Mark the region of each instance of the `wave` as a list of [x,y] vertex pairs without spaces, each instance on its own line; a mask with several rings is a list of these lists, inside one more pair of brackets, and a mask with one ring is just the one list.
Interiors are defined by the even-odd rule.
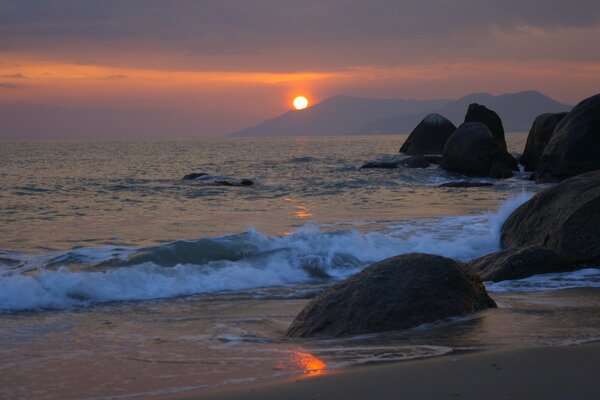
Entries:
[[517,280],[494,282],[486,282],[486,289],[491,292],[528,292],[582,288],[586,287],[591,288],[600,288],[600,268],[587,268],[570,272],[544,274],[537,275],[522,279]]
[[480,256],[498,250],[501,225],[511,212],[531,196],[526,193],[507,201],[494,213],[388,224],[383,232],[362,233],[356,230],[323,231],[323,227],[305,226],[288,235],[268,236],[252,229],[240,234],[194,240],[183,240],[150,247],[82,247],[59,253],[32,255],[3,252],[0,261],[0,311],[10,311],[65,308],[103,302],[156,299],[223,291],[234,291],[294,284],[319,283],[347,278],[374,262],[396,255],[412,252],[426,252],[463,260]]

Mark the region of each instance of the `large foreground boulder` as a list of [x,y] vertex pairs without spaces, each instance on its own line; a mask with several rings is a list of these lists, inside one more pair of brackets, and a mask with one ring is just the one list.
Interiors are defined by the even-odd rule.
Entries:
[[567,262],[563,257],[556,252],[550,249],[538,247],[510,249],[496,252],[474,260],[466,264],[477,272],[483,281],[498,281],[520,279],[539,274],[562,272],[573,270],[575,267]]
[[295,319],[285,335],[290,337],[339,336],[404,329],[446,318],[473,312],[496,306],[494,302],[487,294],[484,287],[476,273],[464,265],[453,260],[435,255],[413,253],[390,258],[372,265],[354,276],[332,287],[312,300]]
[[600,169],[568,179],[553,187],[539,193],[512,213],[504,224],[501,231],[501,243],[504,248],[516,248],[526,246],[538,246],[550,248],[556,251],[564,257],[571,263],[589,263],[593,265],[600,265]]
[[415,128],[408,137],[400,149],[400,152],[411,155],[442,154],[446,141],[452,134],[456,130],[456,126],[441,114],[433,113],[426,116]]
[[441,163],[441,167],[446,170],[458,172],[468,176],[492,177],[496,178],[512,176],[512,171],[518,170],[518,166],[516,161],[494,138],[486,125],[479,122],[468,122],[462,124],[451,136],[446,143]]
[[505,139],[505,134],[502,122],[497,113],[482,105],[475,103],[469,105],[464,122],[480,122],[485,124],[489,129],[492,135],[504,150],[507,151],[507,145]]
[[539,115],[535,120],[529,132],[525,148],[520,160],[521,164],[525,166],[525,171],[535,171],[538,161],[551,137],[557,124],[567,115],[566,111],[561,113],[547,113]]
[[560,122],[556,127],[538,162],[536,170],[536,181],[540,183],[559,181],[586,172],[600,168],[600,93],[577,104]]

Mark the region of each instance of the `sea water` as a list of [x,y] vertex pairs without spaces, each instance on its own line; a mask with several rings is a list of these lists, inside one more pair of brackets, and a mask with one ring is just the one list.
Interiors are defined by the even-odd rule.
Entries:
[[[0,397],[81,398],[160,396],[268,379],[316,375],[347,366],[434,356],[454,352],[506,346],[562,345],[600,339],[600,270],[593,265],[572,273],[541,275],[522,280],[486,284],[500,308],[405,331],[332,340],[289,341],[282,338],[287,326],[312,296],[374,262],[403,253],[419,251],[467,260],[498,250],[500,227],[509,214],[543,187],[528,180],[524,172],[504,181],[468,178],[435,168],[380,170],[358,168],[366,161],[395,156],[405,137],[406,136],[258,138],[182,141],[106,142],[0,142]],[[493,182],[495,186],[468,188],[439,188],[440,183],[458,180]],[[526,134],[507,134],[510,152],[522,152]],[[239,187],[214,185],[215,181],[250,179],[255,185]],[[204,172],[215,178],[185,181],[180,178],[191,172]]]

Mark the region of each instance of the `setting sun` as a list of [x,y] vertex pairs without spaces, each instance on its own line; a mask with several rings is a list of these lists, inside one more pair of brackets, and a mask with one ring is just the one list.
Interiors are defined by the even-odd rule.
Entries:
[[303,96],[296,96],[293,101],[293,105],[296,110],[300,110],[304,109],[308,106],[309,102],[307,98]]

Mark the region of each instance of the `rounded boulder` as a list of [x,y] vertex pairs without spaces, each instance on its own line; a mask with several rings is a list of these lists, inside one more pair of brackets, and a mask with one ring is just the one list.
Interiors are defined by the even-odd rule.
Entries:
[[339,336],[381,332],[404,329],[435,321],[478,311],[495,306],[494,301],[488,296],[480,279],[476,273],[463,264],[441,256],[417,253],[411,253],[390,258],[369,266],[361,272],[332,287],[316,297],[303,309],[293,322],[286,333],[287,337],[303,338],[325,336]]

